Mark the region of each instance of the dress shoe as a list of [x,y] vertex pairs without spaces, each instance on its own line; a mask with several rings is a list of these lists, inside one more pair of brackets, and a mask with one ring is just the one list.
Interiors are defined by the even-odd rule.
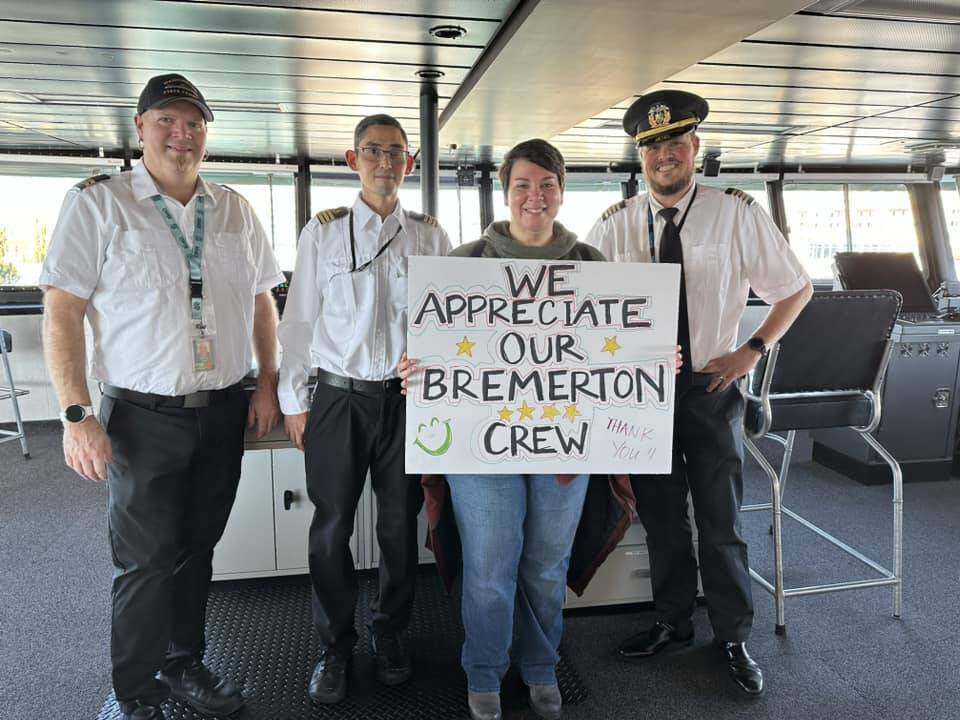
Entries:
[[719,645],[725,656],[730,675],[737,687],[745,693],[752,697],[760,696],[763,692],[763,676],[760,667],[749,655],[743,642],[720,642]]
[[559,720],[561,716],[562,700],[558,685],[529,685],[529,703],[535,714],[542,720]]
[[203,714],[214,716],[225,716],[237,711],[245,704],[240,689],[230,681],[219,677],[198,661],[194,662],[181,670],[169,673],[161,672],[158,678],[169,687],[171,696],[182,701]]
[[686,632],[682,632],[672,625],[663,621],[658,621],[646,631],[633,636],[624,641],[619,648],[619,653],[622,657],[630,659],[641,659],[651,657],[672,643],[687,645],[692,643],[694,635],[692,627]]
[[165,717],[159,705],[155,705],[134,701],[121,711],[122,720],[165,720]]
[[501,720],[502,716],[499,692],[476,692],[468,690],[468,704],[471,720]]
[[327,648],[321,656],[313,671],[309,685],[308,692],[310,699],[317,703],[332,704],[342,701],[346,697],[347,677],[351,655],[349,651],[335,651]]
[[376,672],[378,680],[383,684],[389,686],[402,684],[412,677],[412,662],[404,632],[371,635],[371,646],[376,662]]

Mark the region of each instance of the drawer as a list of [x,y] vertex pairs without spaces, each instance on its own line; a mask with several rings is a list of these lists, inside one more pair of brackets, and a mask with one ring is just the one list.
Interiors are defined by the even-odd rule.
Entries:
[[649,576],[649,563],[646,546],[621,544],[610,554],[605,562],[598,570],[582,597],[578,597],[569,589],[566,607],[580,607],[650,601],[652,597]]

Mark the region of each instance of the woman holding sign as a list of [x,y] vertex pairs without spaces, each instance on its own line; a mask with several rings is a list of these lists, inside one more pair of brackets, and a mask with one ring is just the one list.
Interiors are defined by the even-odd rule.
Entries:
[[[468,680],[468,705],[473,720],[497,720],[501,718],[500,683],[510,664],[511,643],[515,662],[529,691],[530,706],[541,719],[560,718],[562,703],[556,676],[568,566],[588,487],[588,477],[526,474],[457,475],[446,476],[462,549],[463,573],[462,614],[465,631],[462,664]],[[576,241],[576,236],[555,220],[562,203],[565,173],[563,156],[556,148],[542,139],[523,141],[506,153],[499,174],[511,220],[491,223],[480,240],[453,249],[452,256],[557,260],[605,260],[599,250]],[[622,535],[630,521],[630,500],[625,501],[615,534]],[[425,477],[429,511],[431,491],[444,491],[442,479]],[[399,368],[405,384],[416,364],[413,360],[403,360]],[[443,564],[444,556],[431,534],[438,565]],[[601,547],[612,540],[603,536]]]

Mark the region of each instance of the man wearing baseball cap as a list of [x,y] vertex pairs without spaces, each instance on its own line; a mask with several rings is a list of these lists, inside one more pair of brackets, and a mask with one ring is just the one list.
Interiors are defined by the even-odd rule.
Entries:
[[[163,720],[162,702],[169,694],[204,714],[218,716],[235,712],[245,703],[238,686],[204,666],[204,620],[214,547],[223,533],[239,481],[245,424],[263,435],[280,420],[276,394],[277,373],[276,310],[269,290],[283,279],[267,238],[250,205],[239,194],[201,179],[199,171],[213,114],[199,90],[180,74],[152,77],[140,95],[134,121],[143,152],[142,161],[129,172],[86,180],[67,193],[39,281],[45,290],[44,341],[47,364],[62,410],[64,459],[80,476],[108,484],[108,529],[114,565],[111,653],[113,685],[124,719]],[[256,389],[249,401],[240,381],[252,368],[251,343],[259,370]],[[104,396],[95,415],[87,385],[87,360],[90,375],[101,384]],[[93,344],[85,347],[84,318],[92,332]]]
[[[770,217],[744,191],[703,186],[694,181],[695,161],[701,144],[696,129],[710,111],[706,100],[689,92],[662,90],[639,97],[624,114],[624,130],[637,142],[648,192],[613,205],[592,228],[586,239],[614,261],[678,263],[681,267],[678,334],[685,361],[676,382],[673,463],[670,475],[631,476],[639,515],[646,530],[657,622],[620,644],[619,655],[631,659],[649,658],[672,645],[692,643],[698,567],[687,510],[688,491],[697,521],[700,571],[710,621],[719,653],[738,689],[753,697],[763,694],[763,672],[745,649],[754,615],[746,544],[740,533],[739,515],[742,495],[742,421],[744,400],[735,382],[749,372],[789,327],[812,295],[811,281]],[[772,307],[749,341],[738,345],[738,328],[750,288]]]

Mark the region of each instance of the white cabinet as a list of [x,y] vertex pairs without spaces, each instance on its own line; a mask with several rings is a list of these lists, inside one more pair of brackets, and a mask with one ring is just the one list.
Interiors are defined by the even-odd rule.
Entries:
[[268,450],[245,453],[241,468],[241,476],[236,499],[224,534],[214,553],[213,569],[215,576],[242,573],[266,573],[276,570],[276,558],[274,544],[274,514],[271,454]]
[[[579,597],[568,588],[566,607],[573,608],[653,601],[650,580],[650,567],[644,528],[639,520],[635,520],[620,542],[597,571],[583,595]],[[694,548],[696,549],[696,526],[693,519],[692,503],[688,500],[688,511],[693,531]]]
[[[213,580],[221,580],[308,573],[307,547],[309,529],[315,507],[307,496],[303,453],[289,445],[281,427],[259,440],[248,438],[241,468],[241,476],[236,500],[224,534],[214,552]],[[368,479],[356,512],[350,547],[356,566],[361,569],[371,567],[371,543],[376,544],[371,519],[371,492]]]

